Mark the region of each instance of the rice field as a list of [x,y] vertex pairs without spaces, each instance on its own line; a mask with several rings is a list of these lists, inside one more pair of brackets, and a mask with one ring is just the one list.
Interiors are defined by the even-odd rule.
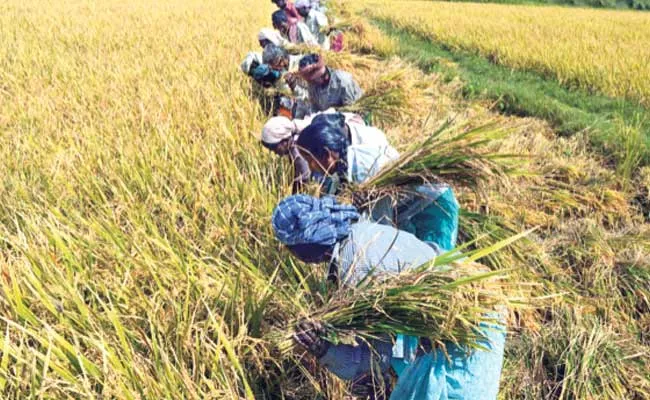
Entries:
[[449,47],[478,53],[496,62],[513,68],[531,70],[556,79],[564,85],[603,93],[612,96],[637,100],[646,105],[650,105],[650,50],[646,39],[650,34],[650,15],[642,12],[539,6],[458,3],[423,1],[369,1],[355,3],[360,7],[367,8],[367,14],[373,17],[391,21],[397,26],[444,44]]
[[[239,325],[251,318],[233,305],[244,299],[253,307],[265,298],[279,256],[264,257],[274,246],[267,218],[278,199],[275,182],[284,178],[253,137],[263,118],[257,104],[251,100],[249,84],[237,68],[244,52],[257,46],[255,31],[270,22],[271,5],[242,9],[236,1],[169,0],[155,3],[121,0],[108,2],[64,1],[11,1],[0,4],[0,328],[0,397],[4,399],[49,398],[114,398],[118,399],[171,398],[219,399],[253,397],[240,356],[256,344]],[[223,9],[240,10],[223,21]],[[253,262],[259,270],[244,268]]]
[[[288,329],[286,324],[322,303],[324,270],[300,264],[278,245],[270,229],[270,214],[277,201],[290,190],[289,166],[261,148],[256,137],[265,119],[250,81],[238,69],[245,52],[257,48],[256,32],[270,23],[271,2],[245,8],[236,0],[68,1],[7,0],[0,7],[0,399],[345,399],[349,388],[300,353],[282,354],[268,335]],[[495,269],[506,268],[530,284],[539,299],[538,306],[512,314],[500,397],[504,399],[642,399],[650,397],[650,279],[649,168],[640,168],[633,177],[622,177],[600,156],[591,152],[583,135],[558,139],[544,121],[500,116],[484,104],[462,101],[456,82],[444,82],[390,56],[392,41],[373,29],[360,31],[349,41],[369,55],[343,53],[334,61],[352,71],[365,90],[386,87],[385,77],[407,89],[407,111],[384,129],[400,149],[425,137],[430,128],[451,116],[475,126],[489,121],[514,133],[489,144],[494,151],[519,154],[528,160],[521,174],[506,182],[492,181],[480,194],[458,191],[459,198],[468,215],[461,237],[484,237],[478,245],[488,245],[506,235],[537,227],[530,240],[480,261]]]

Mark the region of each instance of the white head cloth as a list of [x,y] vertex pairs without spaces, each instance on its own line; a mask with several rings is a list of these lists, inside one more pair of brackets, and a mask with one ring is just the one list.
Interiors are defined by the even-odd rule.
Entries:
[[258,34],[258,40],[268,40],[273,44],[277,46],[281,46],[284,44],[284,40],[279,32],[274,29],[268,28],[262,28]]
[[286,117],[282,116],[278,116],[270,119],[263,127],[261,140],[265,143],[270,144],[277,144],[284,140],[292,137],[297,131],[295,123]]
[[262,64],[262,55],[261,53],[253,52],[249,52],[241,64],[241,69],[245,74],[249,74],[251,66],[253,62],[257,62],[258,64]]

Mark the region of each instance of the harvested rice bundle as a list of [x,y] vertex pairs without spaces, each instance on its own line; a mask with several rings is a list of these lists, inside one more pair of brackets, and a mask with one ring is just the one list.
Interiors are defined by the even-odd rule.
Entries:
[[397,45],[396,40],[384,34],[379,28],[364,21],[361,21],[361,24],[356,26],[345,35],[345,47],[350,51],[362,54],[373,54],[382,57],[388,57],[395,53]]
[[371,116],[373,125],[382,126],[411,122],[415,117],[424,114],[423,109],[431,105],[423,105],[423,99],[431,99],[427,94],[433,82],[426,80],[420,72],[404,64],[398,59],[392,59],[382,63],[379,67],[373,70],[381,72],[373,75],[353,74],[356,78],[358,75],[361,79],[360,84],[365,92],[363,97],[353,105],[343,108],[342,110]]
[[360,17],[354,15],[350,15],[343,18],[335,18],[333,23],[329,27],[330,30],[334,31],[336,30],[350,33],[361,34],[368,28],[368,24],[365,20]]
[[[353,344],[358,337],[363,340],[385,335],[405,334],[430,339],[433,344],[444,348],[444,342],[475,348],[481,348],[480,342],[486,338],[481,328],[483,324],[503,325],[502,317],[495,310],[501,306],[520,302],[509,298],[505,294],[508,285],[505,272],[486,272],[486,267],[473,262],[460,263],[452,262],[450,267],[440,267],[439,261],[386,279],[381,276],[369,276],[355,288],[343,288],[337,291],[323,307],[302,316],[323,323],[328,333],[324,338],[334,344],[343,343]],[[278,346],[283,353],[291,351],[294,345],[291,332],[280,334]]]
[[468,129],[466,124],[454,127],[449,120],[424,141],[403,152],[399,159],[385,167],[372,177],[352,190],[359,192],[388,192],[401,186],[434,182],[443,182],[476,190],[480,189],[482,183],[496,178],[502,180],[513,170],[511,163],[514,155],[491,153],[485,150],[485,145],[508,134],[508,130],[498,127],[492,123]]

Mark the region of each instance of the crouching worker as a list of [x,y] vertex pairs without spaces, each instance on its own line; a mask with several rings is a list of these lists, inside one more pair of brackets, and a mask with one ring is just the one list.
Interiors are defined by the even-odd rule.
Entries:
[[262,59],[265,64],[269,65],[271,69],[280,73],[282,78],[275,87],[281,92],[290,92],[292,96],[292,105],[290,117],[299,118],[303,118],[310,114],[310,108],[308,96],[308,92],[301,80],[297,78],[298,66],[301,56],[298,55],[294,56],[289,54],[285,48],[271,44],[265,47],[263,51]]
[[262,49],[271,44],[281,47],[285,47],[288,42],[283,38],[279,32],[274,29],[266,28],[262,28],[258,34],[258,40],[259,44]]
[[299,74],[308,84],[309,96],[313,113],[324,111],[332,107],[336,108],[354,104],[362,97],[363,93],[357,82],[353,79],[352,75],[347,72],[330,68],[326,66],[322,57],[317,54],[310,54],[305,56],[300,60],[299,67]]
[[311,176],[311,171],[306,161],[299,152],[295,144],[297,136],[307,123],[301,120],[292,120],[282,116],[278,116],[270,119],[263,127],[261,138],[262,145],[279,156],[286,156],[290,158],[294,169],[294,178],[292,186],[292,193],[296,193],[301,190],[304,184],[308,182]]
[[272,23],[274,28],[279,31],[288,42],[295,45],[302,44],[309,46],[318,46],[317,40],[311,33],[308,27],[301,21],[297,19],[288,17],[285,11],[279,10],[272,14]]
[[299,14],[304,18],[304,22],[320,46],[324,50],[330,50],[329,31],[328,17],[317,9],[313,8],[310,0],[297,0],[295,6]]
[[288,17],[291,18],[298,20],[302,20],[300,15],[296,9],[294,4],[290,1],[284,0],[272,0],[272,4],[273,2],[281,11],[285,12]]
[[[295,341],[318,359],[319,363],[342,379],[355,382],[353,392],[377,399],[408,400],[491,400],[497,397],[503,358],[505,334],[502,328],[485,326],[482,333],[488,338],[480,343],[485,350],[474,351],[446,342],[446,351],[432,348],[425,340],[399,335],[396,342],[377,340],[368,343],[359,341],[358,345],[331,344],[322,338],[325,332],[321,324],[316,321],[301,321],[296,328]],[[435,258],[438,254],[435,248],[406,232],[387,226],[362,220],[355,206],[339,205],[333,197],[317,198],[305,195],[294,195],[282,200],[274,210],[272,221],[276,237],[297,257],[306,263],[329,263],[329,273],[343,285],[353,287],[369,274],[395,275],[403,270],[419,266]],[[398,379],[394,388],[382,377],[395,373]],[[381,372],[380,376],[370,376],[378,367]]]
[[[280,82],[281,74],[262,62],[262,54],[255,52],[249,52],[241,64],[241,70],[258,84],[253,86],[253,93],[259,100],[261,106],[265,113],[271,113],[275,115],[280,110],[283,102],[281,96],[270,96],[265,93],[263,89],[272,88]],[[291,109],[291,104],[285,106]]]
[[[344,184],[361,184],[375,175],[386,165],[399,157],[398,152],[390,146],[383,132],[378,129],[349,121],[341,113],[321,114],[307,127],[296,143],[313,172],[321,173],[329,177],[328,181],[330,185],[323,189],[325,193],[336,194]],[[459,205],[451,188],[444,184],[423,184],[423,185],[403,187],[397,195],[397,200],[386,197],[374,201],[369,208],[373,220],[394,225],[415,235],[418,239],[435,243],[442,250],[451,250],[455,247],[458,233]]]

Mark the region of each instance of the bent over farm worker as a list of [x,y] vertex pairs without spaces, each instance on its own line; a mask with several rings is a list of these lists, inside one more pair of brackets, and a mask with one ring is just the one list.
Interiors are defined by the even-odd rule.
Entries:
[[299,80],[297,74],[299,61],[301,57],[300,55],[290,55],[287,50],[279,46],[269,44],[264,49],[262,59],[264,63],[269,65],[274,70],[282,74],[282,82],[278,85],[278,89],[282,92],[291,92],[293,96],[291,111],[291,116],[298,118],[302,118],[309,114],[310,109],[308,99],[308,91],[303,82]]
[[363,93],[357,82],[353,79],[352,75],[347,72],[330,68],[326,66],[322,57],[317,54],[311,54],[305,56],[300,60],[299,69],[300,76],[309,84],[309,96],[312,108],[312,112],[317,112],[326,110],[332,107],[340,107],[353,104],[361,98]]
[[327,8],[323,5],[322,5],[320,0],[310,0],[311,8],[320,12],[324,14],[327,12]]
[[272,4],[273,2],[278,8],[286,13],[289,18],[292,18],[297,20],[301,20],[302,18],[291,1],[283,0],[272,0]]
[[304,129],[297,142],[300,150],[308,161],[312,170],[325,174],[336,175],[340,179],[350,182],[361,182],[378,171],[387,163],[398,158],[399,154],[389,143],[382,131],[372,127],[351,123],[347,123],[344,115],[340,113],[329,114],[323,113],[313,118],[311,124]]
[[[313,172],[321,173],[329,176],[330,187],[325,188],[325,193],[336,194],[340,185],[348,183],[360,184],[378,173],[385,165],[398,158],[399,154],[388,142],[384,134],[379,129],[345,121],[344,115],[339,114],[323,114],[316,117],[300,136],[296,144]],[[370,211],[373,220],[396,225],[400,229],[410,232],[420,239],[435,243],[443,250],[450,250],[455,247],[458,233],[459,205],[451,188],[445,184],[424,184],[401,188],[398,198],[397,204],[387,196],[375,202]]]
[[284,47],[287,41],[282,36],[277,30],[269,28],[262,28],[258,34],[258,40],[261,48],[265,48],[267,45],[272,44],[280,47]]
[[[375,388],[377,379],[368,378],[377,365],[385,375],[391,369],[399,377],[390,397],[391,400],[491,400],[497,398],[506,333],[499,327],[484,327],[482,332],[487,338],[479,343],[485,350],[470,352],[465,348],[446,342],[446,350],[432,349],[426,342],[414,337],[399,335],[394,345],[388,341],[378,339],[367,343],[360,341],[355,345],[340,344],[335,345],[321,338],[326,331],[318,321],[302,321],[298,324],[294,340],[317,358],[320,364],[342,379],[358,382],[354,390],[360,390],[359,385],[368,386],[371,392],[381,392],[383,388]],[[416,267],[434,259],[438,254],[436,248],[410,234],[391,227],[363,220],[354,206],[338,204],[334,197],[317,198],[306,195],[295,195],[283,199],[274,210],[272,220],[275,236],[297,257],[307,263],[330,262],[330,275],[336,277],[343,285],[353,287],[369,274],[380,274],[387,279],[403,270]]]
[[278,72],[273,70],[267,65],[263,63],[263,58],[261,53],[253,52],[249,52],[241,63],[241,70],[256,81],[260,85],[267,88],[276,84],[280,80],[281,74]]
[[263,63],[262,58],[262,53],[256,52],[248,52],[246,56],[240,65],[242,72],[249,76],[252,76],[254,69]]
[[262,131],[261,140],[263,146],[276,154],[280,156],[288,156],[292,163],[294,170],[294,178],[291,192],[296,193],[301,189],[302,185],[309,181],[311,174],[309,167],[306,161],[299,152],[295,144],[296,138],[300,131],[304,127],[301,120],[291,120],[282,116],[278,116],[270,119],[264,126]]
[[273,27],[279,31],[283,36],[286,39],[293,44],[303,44],[311,46],[317,46],[318,44],[316,38],[311,33],[308,27],[303,22],[293,18],[289,18],[283,10],[278,10],[272,14],[272,19]]
[[295,6],[299,14],[304,18],[304,22],[307,26],[312,34],[317,40],[321,48],[325,50],[330,50],[329,31],[329,23],[326,15],[316,9],[313,9],[310,0],[297,0]]

